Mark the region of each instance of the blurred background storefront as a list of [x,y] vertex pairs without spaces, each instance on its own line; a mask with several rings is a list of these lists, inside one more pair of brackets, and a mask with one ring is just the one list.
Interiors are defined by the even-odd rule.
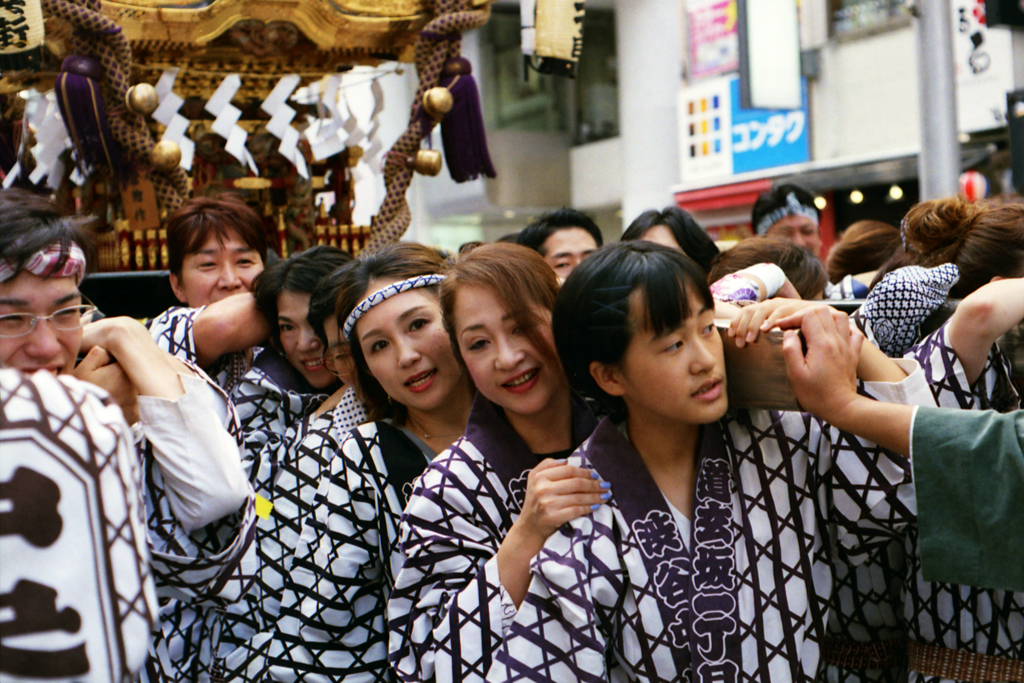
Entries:
[[[690,211],[716,237],[738,236],[749,230],[750,208],[758,193],[778,182],[797,182],[819,194],[825,237],[859,219],[870,217],[896,224],[920,195],[918,159],[925,119],[920,105],[919,24],[908,3],[892,0],[782,0],[763,4],[796,14],[791,48],[796,58],[799,99],[787,107],[744,107],[740,77],[742,6],[734,0],[587,0],[580,71],[575,81],[525,73],[519,47],[519,3],[497,1],[488,25],[465,36],[464,51],[477,67],[490,148],[499,178],[455,185],[440,178],[418,178],[410,193],[414,221],[408,237],[452,248],[470,240],[490,240],[519,229],[545,210],[566,205],[589,212],[611,240],[641,211],[675,203]],[[1003,23],[1024,20],[1012,0],[986,3],[982,0],[925,0],[921,6],[948,1],[955,67],[956,108],[961,171],[979,170],[990,195],[1012,191],[1007,93],[1024,89],[1024,29]],[[390,85],[390,98],[411,98],[412,74]],[[404,107],[390,106],[400,120]]]

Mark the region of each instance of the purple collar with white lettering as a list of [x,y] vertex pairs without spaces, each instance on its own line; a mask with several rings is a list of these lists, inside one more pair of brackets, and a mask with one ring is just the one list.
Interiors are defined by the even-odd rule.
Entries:
[[[525,493],[526,478],[530,470],[538,464],[538,459],[504,417],[499,407],[478,393],[474,401],[466,427],[465,437],[484,457],[511,493],[514,500],[514,508],[517,513],[521,510]],[[573,424],[572,447],[577,448],[593,431],[598,423],[592,411],[575,392],[572,396],[572,416]]]
[[731,472],[721,425],[716,423],[705,425],[702,436],[692,515],[690,552],[686,547],[669,505],[637,452],[612,421],[606,418],[600,422],[589,442],[585,446],[585,456],[603,478],[612,483],[613,499],[637,541],[647,573],[653,582],[663,623],[670,634],[673,656],[679,673],[692,667],[692,681],[730,682],[738,680],[741,661],[737,595],[738,585],[732,517]]

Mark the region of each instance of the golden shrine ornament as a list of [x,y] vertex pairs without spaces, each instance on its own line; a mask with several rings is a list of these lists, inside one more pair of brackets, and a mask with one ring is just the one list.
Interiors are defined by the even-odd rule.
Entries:
[[432,87],[423,94],[422,103],[425,111],[433,120],[439,120],[449,113],[453,107],[454,101],[450,90],[444,87]]
[[140,83],[130,87],[125,96],[125,104],[130,111],[138,115],[147,116],[151,115],[157,108],[159,104],[159,97],[155,88],[151,85],[147,83]]
[[442,153],[437,150],[427,149],[417,151],[413,164],[414,170],[418,173],[429,176],[437,176],[442,169]]
[[159,170],[165,172],[171,171],[180,165],[181,159],[181,149],[177,143],[168,140],[164,140],[157,143],[150,152],[150,160],[154,166]]

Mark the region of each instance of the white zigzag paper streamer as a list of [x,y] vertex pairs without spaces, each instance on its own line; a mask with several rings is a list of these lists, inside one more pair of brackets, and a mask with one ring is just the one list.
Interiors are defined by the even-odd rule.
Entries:
[[59,112],[55,94],[51,91],[45,97],[45,105],[41,100],[28,121],[35,129],[36,146],[31,150],[36,162],[36,167],[29,176],[30,183],[37,184],[46,176],[48,186],[55,190],[59,185],[64,171],[64,165],[59,158],[63,151],[71,146],[71,141],[63,124],[63,120]]
[[347,92],[342,89],[341,98],[349,115],[342,127],[344,131],[348,134],[346,141],[346,146],[350,147],[359,146],[365,137],[365,132],[358,126],[358,119],[349,102]]
[[177,112],[185,101],[172,91],[173,85],[179,72],[179,68],[165,70],[156,84],[155,88],[159,97],[159,105],[152,115],[155,120],[163,124],[166,128],[160,139],[177,143],[181,151],[181,158],[180,167],[186,170],[191,170],[194,158],[195,144],[187,135],[190,120]]
[[2,185],[2,189],[9,189],[20,174],[21,169],[20,162],[16,162],[4,178]]
[[364,158],[370,168],[378,168],[380,164],[380,156],[383,150],[383,145],[379,138],[380,116],[384,108],[384,94],[378,78],[374,78],[371,84],[371,93],[374,99],[374,107],[371,117],[370,127],[367,136],[368,146]]
[[259,171],[253,158],[245,146],[247,135],[246,131],[236,124],[241,117],[241,111],[230,102],[241,86],[240,77],[236,74],[231,74],[224,79],[213,95],[204,106],[205,110],[216,117],[211,129],[226,140],[225,150],[241,162],[249,167],[253,174],[259,176]]
[[[340,99],[344,104],[349,115],[338,134],[347,133],[347,137],[345,141],[345,146],[350,148],[361,145],[366,135],[362,129],[358,124],[358,118],[349,102],[348,97],[347,90],[342,89]],[[364,177],[357,167],[349,169],[353,183],[356,183]]]
[[261,105],[261,109],[272,117],[266,126],[267,131],[280,139],[279,153],[291,162],[303,178],[309,179],[308,169],[303,155],[297,146],[300,139],[300,133],[290,124],[296,113],[294,109],[287,104],[287,100],[298,85],[301,79],[298,75],[288,75],[281,78],[275,87]]
[[341,82],[341,75],[331,75],[322,81],[320,106],[328,111],[329,117],[326,122],[322,119],[316,130],[316,140],[311,144],[314,160],[321,161],[343,150],[346,145],[339,134],[341,127],[341,116],[338,104],[339,87]]

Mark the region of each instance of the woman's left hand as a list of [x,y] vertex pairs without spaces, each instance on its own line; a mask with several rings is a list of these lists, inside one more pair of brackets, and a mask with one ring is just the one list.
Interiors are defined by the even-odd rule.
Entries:
[[800,315],[801,311],[818,308],[829,308],[819,301],[808,301],[796,299],[775,298],[756,304],[743,307],[735,318],[731,321],[728,332],[729,336],[735,338],[737,347],[742,347],[747,343],[754,343],[761,332],[766,332],[774,327],[800,327],[800,321],[798,317],[784,325],[780,324],[791,317]]

